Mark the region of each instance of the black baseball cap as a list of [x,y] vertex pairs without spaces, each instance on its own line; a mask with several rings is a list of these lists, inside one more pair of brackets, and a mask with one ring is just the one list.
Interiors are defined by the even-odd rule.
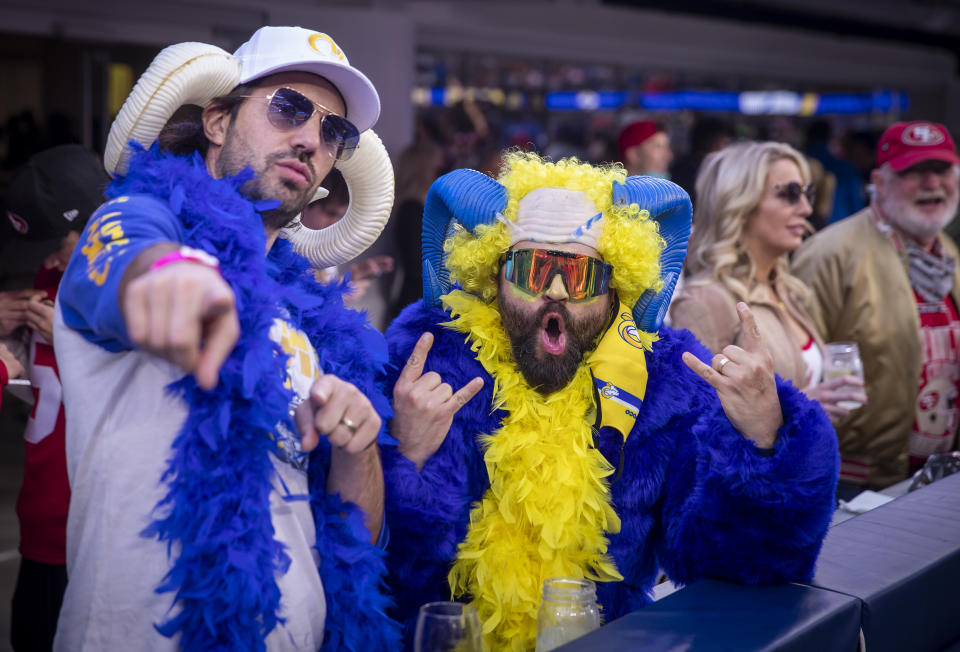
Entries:
[[91,215],[104,201],[103,193],[110,179],[97,155],[81,145],[69,144],[51,148],[35,154],[24,166],[15,172],[4,197],[6,216],[18,237],[29,240],[47,240],[63,238],[71,231],[81,231]]

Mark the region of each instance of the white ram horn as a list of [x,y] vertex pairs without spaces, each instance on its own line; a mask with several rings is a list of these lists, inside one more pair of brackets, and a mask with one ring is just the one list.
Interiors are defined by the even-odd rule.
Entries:
[[370,129],[361,135],[358,147],[350,159],[336,164],[346,183],[349,193],[350,202],[345,216],[333,225],[319,230],[306,227],[299,221],[282,231],[281,235],[291,241],[296,252],[306,257],[316,268],[326,268],[350,261],[367,249],[378,237],[390,216],[394,198],[394,177],[392,165],[380,138]]
[[128,144],[132,139],[149,149],[164,126],[178,108],[188,103],[205,108],[213,99],[227,94],[238,85],[241,73],[240,62],[233,55],[214,45],[192,42],[170,45],[160,52],[140,78],[112,124],[104,154],[104,166],[110,174],[122,174],[126,172],[129,154]]

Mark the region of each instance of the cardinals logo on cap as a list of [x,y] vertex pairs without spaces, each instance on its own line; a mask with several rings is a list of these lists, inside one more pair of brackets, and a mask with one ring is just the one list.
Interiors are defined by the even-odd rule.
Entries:
[[916,124],[904,130],[901,138],[903,143],[910,145],[933,146],[944,142],[945,138],[944,134],[935,125],[929,124]]
[[29,230],[29,226],[24,219],[12,212],[8,211],[7,214],[9,221],[16,232],[22,235],[26,234]]

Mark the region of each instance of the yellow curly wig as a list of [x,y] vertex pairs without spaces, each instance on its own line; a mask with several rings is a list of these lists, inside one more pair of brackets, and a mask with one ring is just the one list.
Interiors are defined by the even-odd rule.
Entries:
[[[614,206],[612,202],[613,182],[625,182],[626,172],[621,164],[593,166],[573,158],[562,159],[556,162],[546,161],[536,154],[527,152],[507,153],[498,182],[506,188],[508,201],[502,217],[516,222],[518,202],[535,188],[554,187],[583,191],[604,215],[604,225],[598,248],[599,255],[614,268],[610,286],[617,290],[621,301],[630,307],[646,289],[659,290],[661,286],[659,258],[664,244],[655,222],[649,219],[649,212],[638,205]],[[480,296],[484,301],[491,301],[496,297],[500,258],[509,248],[509,233],[505,224],[497,223],[478,227],[475,234],[462,229],[445,241],[446,261],[452,282],[460,283],[464,290]]]

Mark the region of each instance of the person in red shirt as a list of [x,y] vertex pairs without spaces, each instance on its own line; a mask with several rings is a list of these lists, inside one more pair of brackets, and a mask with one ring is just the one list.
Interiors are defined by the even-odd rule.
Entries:
[[11,643],[14,650],[51,650],[66,582],[65,535],[70,493],[65,454],[65,422],[59,373],[54,353],[53,308],[60,280],[89,217],[103,201],[103,189],[110,180],[100,161],[93,153],[78,145],[64,145],[40,152],[14,175],[5,197],[10,221],[23,239],[56,241],[57,249],[46,258],[35,278],[36,292],[30,296],[26,307],[25,324],[30,332],[28,373],[35,401],[25,431],[25,461],[23,482],[16,506],[20,527],[20,551],[22,558],[11,608]]

